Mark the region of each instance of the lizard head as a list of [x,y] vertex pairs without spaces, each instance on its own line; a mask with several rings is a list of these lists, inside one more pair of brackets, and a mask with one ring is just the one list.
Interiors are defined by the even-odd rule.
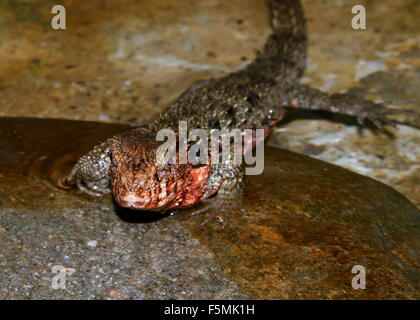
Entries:
[[209,165],[195,167],[190,164],[159,164],[157,159],[158,147],[163,143],[156,141],[156,135],[148,133],[131,133],[121,136],[120,143],[114,145],[112,151],[111,170],[110,174],[112,191],[116,201],[120,206],[140,210],[155,211],[189,207],[204,199],[208,196],[207,183],[210,169]]

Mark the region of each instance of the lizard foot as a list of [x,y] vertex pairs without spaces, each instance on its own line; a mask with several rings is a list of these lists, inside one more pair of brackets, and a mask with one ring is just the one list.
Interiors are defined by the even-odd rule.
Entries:
[[[388,125],[394,127],[397,123],[406,124],[413,126],[419,126],[420,114],[409,110],[405,110],[394,108],[388,107],[384,105],[365,100],[361,103],[356,106],[357,110],[356,114],[358,123],[361,125],[365,124],[366,119],[370,121],[380,130],[384,130],[384,127]],[[399,115],[407,117],[409,119],[417,121],[417,125],[412,123],[412,121],[408,121],[406,120],[400,121],[389,118],[392,115]]]
[[68,175],[61,178],[57,181],[57,186],[63,190],[67,190],[71,189],[75,184],[81,192],[94,197],[100,197],[105,194],[109,194],[113,191],[107,186],[107,182],[104,178],[105,181],[96,181],[96,183],[88,181],[84,181],[81,176],[80,178],[72,173]]
[[100,184],[96,184],[92,182],[85,182],[86,187],[85,187],[80,179],[77,180],[77,185],[80,191],[91,196],[98,197],[100,197],[104,195],[104,194],[108,194],[112,192],[111,188],[101,186]]
[[217,197],[206,199],[203,203],[203,207],[193,211],[191,214],[193,216],[201,214],[210,212],[210,216],[205,219],[200,225],[201,229],[203,227],[213,220],[217,220],[224,229],[227,225],[228,221],[232,216],[232,215],[239,212],[242,215],[248,215],[247,211],[242,208],[242,202],[240,198],[236,197],[235,199],[216,196]]

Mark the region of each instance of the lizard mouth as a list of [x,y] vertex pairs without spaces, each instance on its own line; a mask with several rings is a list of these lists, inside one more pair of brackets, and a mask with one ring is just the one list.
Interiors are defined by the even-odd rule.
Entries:
[[172,194],[168,196],[164,197],[160,197],[151,195],[147,196],[143,196],[133,192],[126,192],[116,197],[116,201],[120,206],[132,209],[138,210],[155,211],[159,211],[169,209],[174,206],[173,199],[175,199],[176,194]]
[[189,168],[185,177],[176,176],[166,177],[165,181],[149,181],[141,183],[141,185],[154,186],[150,188],[139,188],[136,190],[132,190],[132,185],[128,186],[121,182],[126,179],[115,179],[112,184],[114,196],[116,201],[120,206],[136,210],[151,211],[160,211],[172,209],[178,209],[190,207],[203,200],[209,196],[207,185],[207,181],[209,176],[210,166],[206,165],[199,168]]

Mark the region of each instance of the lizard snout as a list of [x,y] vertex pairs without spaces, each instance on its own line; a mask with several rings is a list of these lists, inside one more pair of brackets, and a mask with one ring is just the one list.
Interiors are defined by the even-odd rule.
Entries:
[[125,202],[131,203],[135,202],[139,202],[141,200],[135,193],[131,192],[127,192],[127,193],[121,196],[121,200],[123,200]]

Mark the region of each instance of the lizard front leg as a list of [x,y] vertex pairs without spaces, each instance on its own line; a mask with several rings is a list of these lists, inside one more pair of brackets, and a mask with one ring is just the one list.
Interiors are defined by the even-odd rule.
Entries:
[[112,138],[96,146],[88,153],[80,158],[71,170],[70,174],[63,178],[64,185],[76,184],[80,191],[89,195],[98,197],[111,192],[110,185],[110,180],[111,148],[116,141],[116,138]]
[[228,218],[234,211],[239,211],[243,214],[246,210],[242,209],[243,185],[243,180],[245,172],[244,165],[238,165],[231,163],[227,164],[215,166],[212,176],[209,180],[209,189],[214,188],[213,184],[220,185],[217,194],[213,197],[205,199],[202,207],[193,211],[191,215],[196,215],[210,211],[214,213],[200,225],[203,226],[215,218],[221,223],[223,227],[227,224]]
[[[377,127],[382,130],[385,125],[393,125],[396,123],[401,123],[416,127],[420,126],[420,115],[412,111],[393,108],[388,107],[381,103],[377,103],[358,97],[348,94],[329,94],[305,85],[297,85],[283,92],[280,90],[274,90],[271,93],[271,98],[282,104],[280,105],[298,108],[312,110],[323,110],[335,113],[340,113],[350,115],[356,117],[359,124],[363,125],[366,119],[370,121]],[[392,120],[389,116],[398,114],[407,116],[408,119],[401,121]]]

